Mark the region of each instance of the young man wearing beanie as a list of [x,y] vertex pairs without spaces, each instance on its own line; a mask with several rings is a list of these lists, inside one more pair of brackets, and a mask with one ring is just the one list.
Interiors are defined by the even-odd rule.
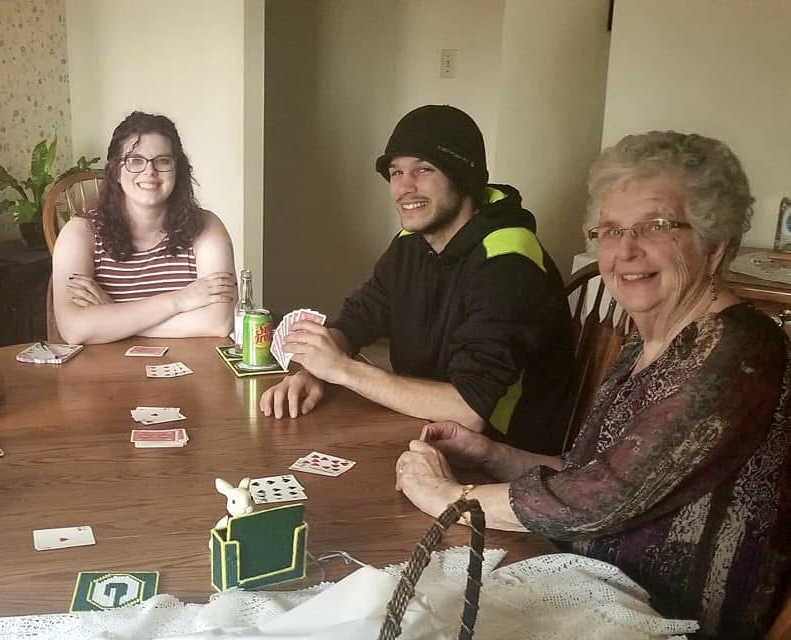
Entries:
[[[403,228],[377,263],[372,278],[346,300],[338,317],[325,328],[310,322],[296,323],[283,346],[304,369],[263,393],[260,407],[266,415],[297,417],[312,410],[322,397],[324,382],[342,385],[393,410],[434,421],[453,420],[475,431],[488,430],[511,444],[539,453],[559,454],[568,415],[567,398],[573,355],[571,321],[562,281],[556,267],[535,236],[536,226],[533,214],[522,208],[519,191],[507,185],[489,185],[483,138],[477,125],[466,113],[450,106],[426,105],[406,114],[395,128],[381,157],[376,162],[376,169],[387,181]],[[359,349],[382,337],[389,338],[392,373],[351,358]]]

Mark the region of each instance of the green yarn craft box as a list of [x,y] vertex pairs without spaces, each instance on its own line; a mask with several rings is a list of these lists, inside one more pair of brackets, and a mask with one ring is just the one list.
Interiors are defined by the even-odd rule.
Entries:
[[218,591],[224,591],[231,588],[254,589],[295,579],[302,579],[305,575],[306,541],[308,525],[304,520],[304,506],[300,504],[291,504],[230,518],[226,528],[212,529],[210,542],[212,586]]

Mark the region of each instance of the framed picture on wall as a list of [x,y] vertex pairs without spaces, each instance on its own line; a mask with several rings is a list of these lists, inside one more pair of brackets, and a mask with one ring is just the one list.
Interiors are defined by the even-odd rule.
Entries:
[[783,197],[780,203],[774,247],[776,251],[791,252],[791,198]]

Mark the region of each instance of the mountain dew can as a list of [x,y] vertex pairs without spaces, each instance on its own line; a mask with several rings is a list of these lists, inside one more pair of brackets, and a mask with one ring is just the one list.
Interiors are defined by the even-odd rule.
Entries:
[[270,350],[273,331],[273,321],[270,312],[265,309],[256,309],[245,313],[243,321],[243,342],[242,357],[243,363],[249,366],[261,367],[271,365],[274,361]]

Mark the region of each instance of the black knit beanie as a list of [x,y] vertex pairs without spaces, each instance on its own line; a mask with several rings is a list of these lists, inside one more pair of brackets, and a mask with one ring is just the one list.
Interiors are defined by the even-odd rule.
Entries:
[[389,166],[392,158],[400,156],[418,157],[434,164],[457,186],[461,193],[471,195],[476,202],[482,197],[488,178],[483,137],[476,123],[463,111],[448,105],[426,105],[409,112],[397,124],[386,146],[384,153],[376,161],[376,171],[389,181]]

